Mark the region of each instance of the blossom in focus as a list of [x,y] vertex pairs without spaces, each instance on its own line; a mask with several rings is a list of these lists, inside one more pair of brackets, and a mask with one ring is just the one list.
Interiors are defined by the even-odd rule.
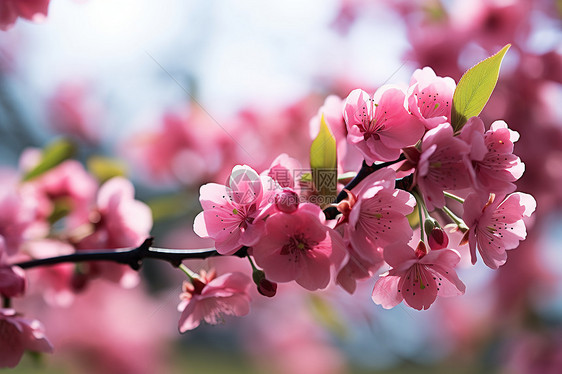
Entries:
[[460,137],[472,146],[469,156],[472,166],[468,168],[473,178],[473,182],[476,189],[485,193],[507,194],[514,191],[516,187],[513,183],[521,177],[525,169],[525,165],[521,162],[520,158],[513,154],[514,143],[519,139],[519,135],[516,131],[510,130],[504,121],[496,121],[492,124],[490,129],[484,133],[484,125],[481,119],[477,117],[471,117],[463,128]]
[[26,319],[21,317],[12,309],[0,308],[0,368],[8,367],[13,368],[18,364],[22,356],[25,351],[44,352],[48,353],[52,352],[52,346],[44,335],[43,326],[39,321]]
[[366,177],[353,191],[356,196],[356,200],[349,215],[349,223],[347,227],[351,244],[357,254],[365,260],[371,262],[377,258],[379,249],[394,242],[402,242],[406,243],[412,238],[412,230],[406,216],[412,212],[415,204],[415,199],[410,193],[395,188],[396,172],[389,168],[384,168],[373,173]]
[[[295,189],[298,187],[297,172],[302,170],[302,167],[299,161],[284,153],[275,158],[275,160],[270,165],[269,169],[261,174],[270,177],[280,186]],[[270,188],[274,186],[266,186]]]
[[276,183],[269,177],[261,177],[247,165],[242,166],[238,165],[233,168],[229,181],[229,186],[221,185],[214,183],[205,184],[200,189],[200,200],[203,211],[196,216],[194,223],[194,230],[197,235],[204,238],[209,237],[215,240],[215,245],[218,252],[224,255],[232,254],[243,246],[250,246],[256,243],[262,235],[264,229],[263,220],[258,218],[264,209],[274,201]]
[[458,277],[454,268],[460,260],[460,255],[455,250],[445,249],[428,251],[424,243],[420,242],[416,250],[403,243],[394,243],[384,248],[384,259],[392,268],[378,279],[373,289],[372,300],[386,309],[390,309],[404,300],[406,304],[417,310],[428,309],[438,296],[447,297],[461,295],[465,293],[465,286]]
[[182,313],[179,322],[179,331],[183,333],[199,326],[202,320],[210,324],[218,324],[224,315],[244,316],[249,313],[250,303],[250,297],[248,292],[251,282],[249,277],[239,272],[229,273],[216,277],[214,272],[207,273],[202,271],[199,277],[194,277],[191,282],[184,282],[182,294],[180,296],[181,301],[177,309]]
[[252,247],[252,252],[257,264],[263,269],[270,280],[277,282],[289,282],[294,280],[303,287],[309,290],[323,289],[328,286],[331,278],[331,268],[335,267],[338,271],[346,257],[343,241],[340,234],[326,226],[324,214],[318,206],[308,203],[302,203],[295,212],[289,214],[282,212],[276,213],[267,218],[266,223],[267,235]]
[[40,21],[46,17],[48,12],[48,8],[50,0],[3,0],[0,4],[0,29],[5,31],[11,28],[16,21],[18,17],[37,22]]
[[408,91],[407,99],[409,111],[422,121],[427,129],[431,129],[442,123],[450,122],[451,118],[452,100],[456,85],[453,79],[449,77],[438,77],[430,67],[426,67],[422,69],[418,69],[413,73]]
[[466,166],[466,160],[469,150],[469,146],[463,141],[453,136],[453,129],[449,123],[444,123],[428,131],[422,140],[421,150],[415,176],[415,180],[419,188],[423,195],[428,210],[431,211],[437,208],[442,208],[445,204],[443,192],[461,189],[469,187],[471,184],[469,173]]
[[348,142],[360,151],[368,164],[372,164],[376,161],[392,161],[399,157],[401,148],[413,145],[420,139],[424,132],[424,127],[422,123],[408,112],[404,106],[405,94],[402,90],[394,86],[383,86],[378,89],[372,97],[363,90],[357,89],[351,92],[346,99],[343,113],[348,132],[347,137]]
[[503,199],[492,194],[487,202],[478,194],[470,194],[466,199],[463,205],[464,210],[463,219],[469,229],[467,233],[472,263],[476,263],[476,250],[477,248],[485,264],[492,269],[496,269],[507,261],[506,251],[517,247],[520,241],[526,239],[526,229],[524,218],[529,218],[536,208],[536,201],[531,195],[517,192],[509,195]]
[[372,277],[373,275],[384,263],[382,256],[381,250],[378,248],[373,251],[373,256],[367,260],[362,256],[358,255],[354,249],[349,243],[348,239],[344,240],[347,244],[348,259],[344,266],[338,272],[336,280],[337,284],[350,294],[354,293],[357,287],[357,281]]

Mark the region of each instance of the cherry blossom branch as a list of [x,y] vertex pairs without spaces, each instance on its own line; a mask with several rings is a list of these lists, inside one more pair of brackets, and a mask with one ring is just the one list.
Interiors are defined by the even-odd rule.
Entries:
[[[348,196],[346,190],[350,191],[369,175],[376,171],[392,165],[405,160],[406,158],[404,154],[401,154],[399,158],[393,161],[377,164],[368,165],[364,160],[363,165],[357,174],[340,192],[336,198],[335,202],[336,204],[344,200]],[[409,190],[412,184],[412,177],[406,177],[401,179],[396,180],[396,188],[405,190]],[[323,209],[327,220],[335,219],[339,212],[335,206],[331,206]]]
[[[88,261],[108,261],[128,265],[135,270],[139,270],[144,259],[155,259],[168,262],[175,267],[179,267],[183,260],[192,259],[204,259],[220,255],[214,248],[198,249],[169,249],[152,247],[153,238],[149,237],[138,247],[126,250],[97,252],[89,251],[82,251],[73,254],[33,260],[12,264],[15,266],[25,269],[41,266],[53,265],[63,263],[76,263]],[[243,247],[233,255],[241,258],[247,256],[247,247]]]
[[376,171],[392,165],[405,160],[406,158],[404,154],[401,154],[399,158],[393,161],[385,162],[386,163],[368,165],[364,160],[363,165],[357,174],[344,188],[338,195],[335,202],[338,203],[345,199],[347,197],[347,193],[345,190],[350,190],[355,187],[363,180],[369,175]]
[[[169,249],[152,247],[153,238],[147,238],[139,247],[114,251],[82,251],[72,254],[40,259],[36,259],[13,264],[11,265],[26,269],[42,266],[56,265],[62,263],[76,263],[90,261],[108,261],[128,265],[135,270],[139,270],[144,259],[155,259],[168,262],[175,267],[179,267],[184,259],[205,259],[211,257],[220,255],[214,248],[198,249]],[[376,171],[399,162],[405,160],[405,156],[403,154],[396,160],[379,164],[367,165],[364,161],[362,167],[353,180],[343,188],[350,190],[356,186],[369,175]],[[338,213],[336,207],[329,207],[324,210],[327,219],[334,219]],[[397,188],[408,189],[412,182],[406,178],[396,181]],[[247,247],[243,247],[233,255],[239,257],[247,257]],[[348,194],[342,190],[336,199],[336,203],[342,201]]]

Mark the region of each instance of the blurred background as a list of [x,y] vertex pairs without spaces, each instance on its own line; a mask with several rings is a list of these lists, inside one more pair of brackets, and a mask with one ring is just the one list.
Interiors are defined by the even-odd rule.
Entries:
[[[481,117],[487,126],[501,118],[522,135],[514,150],[526,165],[526,171],[517,189],[534,195],[538,207],[526,241],[509,253],[507,264],[495,272],[479,264],[460,269],[459,274],[468,287],[466,296],[438,300],[429,311],[419,312],[402,305],[385,311],[370,300],[374,279],[361,284],[353,296],[337,288],[313,293],[283,284],[273,300],[254,294],[251,314],[215,327],[205,325],[181,336],[177,331],[177,307],[182,275],[167,264],[147,263],[141,272],[142,284],[129,290],[107,282],[93,282],[67,306],[52,307],[38,302],[26,306],[44,323],[56,353],[37,359],[27,355],[15,372],[120,373],[450,373],[562,373],[562,19],[562,2],[555,0],[419,0],[311,0],[307,1],[207,0],[51,0],[48,17],[39,24],[20,19],[13,28],[0,34],[0,166],[17,169],[23,150],[43,147],[61,138],[75,147],[74,157],[101,180],[111,175],[125,175],[134,182],[137,197],[153,209],[155,245],[172,248],[199,248],[213,245],[193,235],[192,220],[199,211],[198,186],[210,182],[224,183],[233,165],[246,163],[261,172],[283,151],[307,164],[311,138],[308,124],[331,93],[344,98],[355,87],[371,92],[386,83],[407,85],[413,70],[430,65],[438,75],[459,79],[464,71],[508,43],[512,44],[503,64],[498,84]],[[249,265],[243,260],[219,259],[210,264],[194,263],[193,267],[237,268],[249,273]]]

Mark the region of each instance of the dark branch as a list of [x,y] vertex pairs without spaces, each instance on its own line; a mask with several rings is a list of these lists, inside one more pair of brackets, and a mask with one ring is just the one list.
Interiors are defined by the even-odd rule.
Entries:
[[[41,259],[37,259],[14,264],[12,265],[27,269],[40,266],[53,265],[63,263],[76,263],[88,261],[108,261],[128,265],[135,270],[139,270],[144,259],[155,259],[168,262],[175,267],[179,266],[183,260],[190,259],[205,259],[211,257],[221,255],[214,249],[178,249],[176,250],[151,247],[154,238],[147,238],[140,246],[132,249],[117,251],[105,251],[101,252],[85,251],[81,251],[73,254]],[[244,247],[232,255],[244,258],[247,254],[247,247]]]
[[[406,159],[405,155],[402,153],[398,159],[393,161],[385,162],[386,163],[368,165],[364,160],[363,165],[357,174],[344,188],[338,195],[335,201],[336,204],[344,200],[347,196],[346,190],[351,191],[355,187],[368,176],[374,172],[397,163]],[[329,207],[323,210],[327,219],[335,219],[338,213],[337,208],[335,207]]]

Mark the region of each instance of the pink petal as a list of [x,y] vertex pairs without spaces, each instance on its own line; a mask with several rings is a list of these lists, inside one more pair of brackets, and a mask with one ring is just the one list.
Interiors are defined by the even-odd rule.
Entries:
[[417,262],[417,258],[413,249],[409,245],[402,243],[394,243],[389,245],[384,248],[384,259],[389,265],[395,269],[402,269],[406,266],[406,269],[410,267],[413,263],[412,261]]
[[379,278],[375,284],[372,294],[372,300],[377,304],[382,306],[383,308],[388,309],[392,308],[400,303],[403,299],[402,295],[398,291],[398,285],[401,277],[391,276],[384,276]]
[[[405,303],[416,310],[428,309],[435,300],[437,296],[437,284],[433,278],[432,274],[425,266],[419,265],[413,265],[407,273],[400,278],[398,288],[401,293]],[[415,272],[416,267],[418,270],[420,275],[420,279],[416,279]]]

